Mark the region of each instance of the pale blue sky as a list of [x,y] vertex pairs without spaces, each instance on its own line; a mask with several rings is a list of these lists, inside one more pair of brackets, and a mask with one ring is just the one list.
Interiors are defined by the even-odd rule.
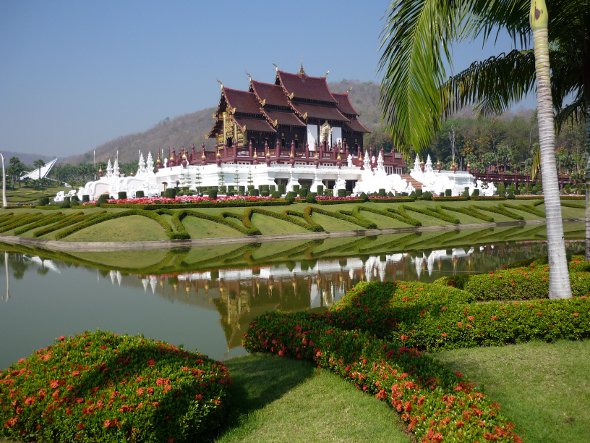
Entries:
[[[328,68],[330,81],[346,79],[378,82],[379,37],[388,0],[345,2],[340,0],[283,2],[258,0],[240,1],[221,0],[201,2],[184,0],[167,1],[161,0],[1,0],[0,5],[0,150],[63,156],[86,152],[116,137],[145,130],[161,120],[216,105],[219,99],[218,78],[228,87],[247,89],[247,71],[260,81],[274,81],[274,62],[283,70],[296,71],[302,61],[309,75],[323,75]],[[491,44],[484,48],[477,42],[459,47],[455,52],[454,66],[457,71],[475,61],[511,48],[509,41],[502,38],[496,45]]]

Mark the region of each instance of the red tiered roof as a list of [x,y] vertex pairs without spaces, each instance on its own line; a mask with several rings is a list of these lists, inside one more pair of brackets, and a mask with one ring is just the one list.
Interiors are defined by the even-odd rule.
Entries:
[[326,106],[304,103],[297,103],[291,102],[291,105],[299,115],[304,116],[305,114],[307,118],[313,118],[344,122],[348,122],[350,120],[342,114],[336,107]]
[[252,92],[255,94],[260,102],[265,102],[265,106],[273,106],[289,108],[289,104],[286,96],[282,88],[278,85],[260,82],[252,80],[250,83]]
[[355,118],[356,119],[351,119],[350,121],[345,123],[345,124],[348,128],[354,132],[368,133],[370,132],[360,121]]
[[291,111],[274,110],[263,108],[263,112],[274,125],[275,120],[278,125],[295,126],[304,127],[307,125],[302,121]]
[[294,98],[298,98],[302,99],[327,102],[336,104],[337,100],[333,96],[330,91],[325,77],[311,77],[302,72],[295,74],[288,73],[278,70],[276,84],[280,84],[289,97],[292,93]]
[[233,115],[232,117],[235,122],[241,127],[242,131],[250,130],[269,133],[276,133],[276,131],[266,120],[254,118],[237,116]]
[[352,105],[350,101],[348,93],[334,93],[332,94],[337,101],[339,110],[344,114],[350,116],[357,116],[360,114],[356,110]]
[[237,113],[253,114],[262,116],[259,104],[254,94],[250,92],[237,90],[223,87],[222,91],[227,103],[230,107],[235,109]]

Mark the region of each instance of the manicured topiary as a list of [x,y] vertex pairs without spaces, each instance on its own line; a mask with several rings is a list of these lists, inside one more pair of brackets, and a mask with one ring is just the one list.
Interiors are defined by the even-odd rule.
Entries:
[[[85,203],[90,201],[90,196],[86,194],[85,193],[82,197],[82,202]],[[141,192],[143,192],[142,190]]]
[[97,200],[97,205],[101,205],[105,203],[110,199],[109,194],[105,193],[99,196]]
[[65,442],[82,441],[118,442],[123,441],[196,441],[213,435],[223,422],[227,411],[229,377],[227,369],[221,364],[201,354],[188,352],[171,345],[137,336],[116,335],[109,332],[98,331],[85,333],[69,338],[61,337],[54,345],[38,350],[28,358],[24,358],[0,373],[0,435],[9,439]]
[[38,203],[39,206],[45,206],[49,205],[50,200],[49,197],[45,196],[39,198]]
[[119,191],[118,194],[118,199],[127,199],[127,192],[125,191]]

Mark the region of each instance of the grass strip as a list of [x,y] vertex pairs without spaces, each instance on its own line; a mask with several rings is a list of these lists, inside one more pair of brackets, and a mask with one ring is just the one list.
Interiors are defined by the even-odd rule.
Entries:
[[478,210],[472,205],[468,207],[457,207],[449,205],[441,205],[441,208],[450,211],[458,212],[487,222],[493,223],[495,221],[493,217],[485,214]]
[[452,224],[460,224],[460,220],[445,212],[440,207],[432,208],[420,208],[407,205],[402,205],[406,211],[412,211],[438,219]]

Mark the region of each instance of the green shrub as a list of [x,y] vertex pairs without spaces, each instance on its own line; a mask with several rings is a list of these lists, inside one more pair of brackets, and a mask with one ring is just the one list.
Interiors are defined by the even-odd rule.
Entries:
[[369,198],[366,193],[362,192],[359,196],[359,197],[361,200],[361,201],[365,202],[369,201]]
[[[85,193],[82,197],[82,202],[85,203],[90,201],[90,196],[86,194]],[[142,193],[144,192],[142,191],[141,191]]]
[[463,192],[462,195],[464,197],[467,199],[471,198],[470,197],[469,188],[467,187],[465,187]]
[[433,199],[433,196],[431,192],[427,191],[425,192],[423,192],[422,197],[423,200],[425,200],[429,201]]
[[340,197],[346,197],[347,193],[346,195],[346,189],[338,189],[337,192],[337,196]]
[[320,196],[324,195],[324,186],[322,185],[318,185],[317,187],[316,194]]
[[38,203],[39,206],[45,206],[49,205],[50,201],[49,197],[45,196],[39,198]]
[[171,345],[137,336],[120,336],[109,332],[95,331],[68,338],[62,337],[53,345],[39,350],[0,373],[0,398],[12,400],[0,402],[0,435],[9,439],[45,441],[103,441],[108,442],[131,441],[196,441],[214,435],[223,423],[228,409],[230,379],[227,369],[221,364],[201,354],[185,351]]
[[164,192],[164,197],[168,198],[173,199],[176,197],[177,193],[177,188],[171,187],[169,188],[167,188]]
[[66,196],[63,201],[60,205],[60,208],[70,208],[71,206],[71,201],[70,197]]
[[291,192],[289,192],[285,197],[285,202],[289,204],[292,204],[295,200],[295,198]]
[[309,191],[307,187],[301,187],[298,192],[299,197],[305,198],[306,197],[307,197]]
[[226,195],[227,193],[227,186],[223,185],[219,186],[218,187],[218,193],[222,195]]
[[416,199],[421,199],[423,194],[423,189],[419,188],[415,190],[415,195]]
[[278,188],[278,192],[282,195],[284,195],[286,192],[286,185],[279,185]]
[[480,190],[476,188],[475,188],[472,193],[472,197],[479,197],[480,193]]
[[447,197],[451,197],[452,195],[452,190],[450,189],[445,189],[445,196]]
[[386,196],[386,192],[384,188],[380,188],[378,191],[378,196],[384,197]]
[[214,188],[210,188],[208,192],[208,198],[212,200],[216,200],[218,195],[218,190]]
[[306,202],[309,203],[316,203],[316,194],[311,192],[307,194],[306,198]]
[[293,186],[293,193],[294,191],[297,195],[298,194],[300,189],[300,185],[296,184],[294,185]]
[[274,191],[273,193],[272,191],[271,197],[275,199],[279,199],[280,198],[282,194],[278,191]]
[[98,206],[106,203],[110,198],[109,194],[105,193],[104,193],[100,195],[97,200],[97,204]]
[[127,199],[127,193],[124,191],[119,191],[118,194],[118,199]]

